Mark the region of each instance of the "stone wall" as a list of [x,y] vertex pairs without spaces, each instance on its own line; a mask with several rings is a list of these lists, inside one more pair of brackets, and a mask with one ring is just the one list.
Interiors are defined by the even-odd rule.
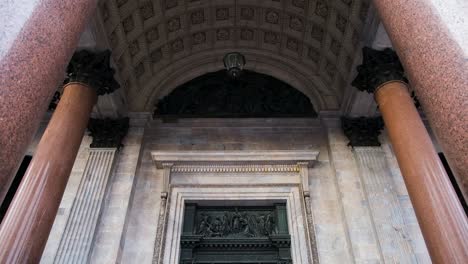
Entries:
[[343,134],[340,123],[333,120],[325,123],[328,131],[329,157],[331,161],[332,172],[331,177],[334,179],[339,198],[338,201],[342,210],[343,220],[343,224],[346,230],[346,237],[348,241],[349,253],[352,259],[357,263],[383,263],[382,258],[382,254],[380,250],[367,199],[365,195],[359,175],[358,168],[353,155],[352,150],[348,145],[348,138]]
[[302,120],[284,119],[280,120],[268,119],[232,119],[228,120],[218,119],[195,119],[191,120],[180,120],[175,123],[165,123],[160,120],[152,121],[145,130],[144,143],[135,189],[135,193],[126,236],[124,242],[125,246],[121,261],[126,264],[134,261],[141,263],[151,263],[155,238],[160,200],[160,193],[162,189],[162,170],[157,170],[151,156],[151,151],[160,150],[179,150],[183,151],[192,150],[273,150],[318,149],[321,143],[320,137],[310,137],[311,134],[323,135],[319,122],[315,120]]
[[[244,150],[254,151],[275,150],[316,150],[320,152],[317,163],[309,171],[309,179],[310,203],[314,224],[318,255],[321,263],[390,263],[388,255],[393,251],[382,244],[376,219],[375,207],[371,206],[360,166],[352,149],[347,146],[348,141],[342,132],[337,119],[322,120],[312,119],[187,119],[168,122],[157,120],[146,122],[147,116],[135,114],[132,118],[130,131],[123,143],[125,147],[117,154],[115,169],[107,192],[90,259],[91,263],[152,263],[155,239],[158,222],[163,184],[163,170],[157,169],[151,155],[151,151]],[[395,203],[402,212],[402,224],[407,232],[405,238],[409,246],[408,256],[409,262],[404,261],[399,263],[431,263],[393,153],[385,135],[382,135],[382,155],[386,178],[394,185]],[[85,136],[41,263],[52,263],[66,220],[85,166],[90,138]],[[208,182],[220,182],[216,175],[205,175],[200,178],[187,176],[179,177],[177,181],[187,181],[193,184],[199,181]],[[270,180],[281,181],[280,176],[275,176]],[[269,181],[259,178],[255,181]],[[387,227],[391,227],[390,221]]]

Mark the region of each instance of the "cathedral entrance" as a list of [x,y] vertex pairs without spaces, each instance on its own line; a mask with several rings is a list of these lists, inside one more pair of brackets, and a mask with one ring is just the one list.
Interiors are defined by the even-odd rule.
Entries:
[[236,206],[224,207],[214,206],[202,207],[195,204],[186,204],[185,208],[183,230],[181,237],[181,253],[180,264],[197,263],[215,264],[240,263],[259,264],[276,263],[291,263],[291,254],[290,250],[291,240],[288,229],[286,210],[286,204],[276,204],[272,206],[256,206],[240,207]]
[[303,186],[308,186],[308,173],[319,153],[313,150],[301,151],[182,151],[153,151],[151,155],[156,166],[161,172],[163,182],[159,215],[156,230],[153,263],[158,264],[202,263],[207,264],[224,263],[285,264],[289,263],[302,264],[316,263],[315,235],[309,196],[304,197]]

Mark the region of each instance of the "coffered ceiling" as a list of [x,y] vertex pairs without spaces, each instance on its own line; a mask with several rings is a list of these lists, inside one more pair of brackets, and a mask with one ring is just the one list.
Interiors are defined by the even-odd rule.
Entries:
[[222,59],[224,54],[230,51],[239,51],[245,55],[247,62],[247,69],[270,75],[288,83],[308,96],[317,110],[339,109],[355,58],[360,52],[360,40],[369,8],[369,0],[110,0],[102,0],[99,4],[99,18],[104,26],[107,41],[113,52],[113,57],[125,90],[130,111],[152,111],[157,101],[178,86],[200,75],[222,69],[223,65]]

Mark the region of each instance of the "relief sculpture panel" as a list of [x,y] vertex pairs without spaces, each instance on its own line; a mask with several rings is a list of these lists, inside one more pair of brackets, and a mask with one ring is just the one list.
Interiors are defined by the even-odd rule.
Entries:
[[180,263],[278,263],[291,263],[291,239],[288,229],[285,204],[275,204],[271,206],[263,207],[259,206],[243,207],[232,206],[228,207],[200,207],[195,204],[186,204],[185,208],[183,230],[181,238],[181,248]]
[[234,211],[199,211],[197,214],[197,219],[196,223],[197,228],[195,233],[204,237],[223,237],[227,238],[256,237],[266,237],[277,233],[274,212],[273,210],[259,211],[239,211],[236,207]]

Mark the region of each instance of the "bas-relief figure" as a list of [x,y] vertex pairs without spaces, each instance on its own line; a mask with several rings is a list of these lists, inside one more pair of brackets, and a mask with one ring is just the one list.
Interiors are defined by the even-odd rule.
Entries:
[[275,206],[265,207],[254,206],[248,207],[199,207],[194,204],[186,205],[184,220],[184,231],[181,237],[181,248],[180,263],[253,263],[277,263],[286,264],[291,263],[291,238],[288,231],[287,223],[284,219],[286,212],[286,204],[275,204]]

